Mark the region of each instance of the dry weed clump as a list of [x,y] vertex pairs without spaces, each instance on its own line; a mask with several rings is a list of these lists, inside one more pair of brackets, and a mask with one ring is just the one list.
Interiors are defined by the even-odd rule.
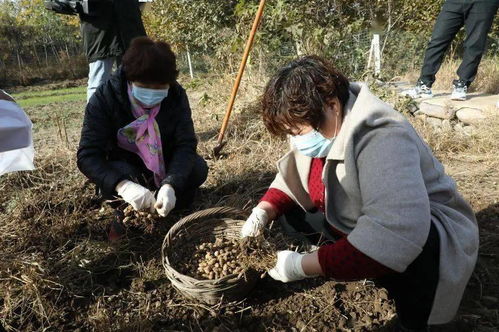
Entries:
[[127,207],[123,211],[124,217],[122,221],[125,225],[130,226],[134,226],[144,230],[145,232],[151,234],[154,230],[160,216],[151,213],[139,211],[135,211],[131,205],[127,205]]
[[47,277],[45,269],[37,262],[40,262],[39,257],[31,257],[32,261],[23,261],[22,259],[12,257],[11,260],[0,262],[0,277],[1,283],[0,296],[3,300],[3,305],[0,311],[0,316],[4,319],[10,322],[9,326],[23,326],[27,330],[42,330],[54,325],[54,316],[58,317],[58,301],[53,301],[49,298],[56,298],[61,296],[63,287],[59,284],[51,280]]
[[[499,92],[499,57],[492,57],[490,58],[485,58],[481,61],[476,78],[470,87],[470,92],[480,91],[485,93],[498,94]],[[448,90],[452,88],[452,81],[458,78],[456,71],[461,63],[461,59],[457,60],[452,59],[444,62],[436,76],[436,80],[433,89],[438,90]]]
[[2,256],[0,260],[0,297],[4,301],[1,309],[2,317],[9,321],[8,327],[24,330],[41,330],[56,325],[58,321],[64,318],[65,310],[60,310],[61,303],[65,301],[67,294],[65,287],[59,282],[59,278],[54,272],[52,264],[64,250],[65,245],[70,247],[72,242],[71,235],[75,236],[82,222],[88,219],[85,209],[90,205],[89,192],[84,180],[74,171],[73,155],[69,150],[57,148],[47,154],[39,154],[35,160],[37,170],[30,172],[21,172],[9,174],[0,178],[0,204],[2,211],[0,215],[0,251]]
[[257,100],[261,92],[256,88],[266,81],[262,78],[258,79],[248,76],[243,83],[225,137],[226,144],[218,158],[213,158],[213,149],[216,145],[216,139],[225,110],[225,106],[229,96],[230,86],[222,95],[218,83],[225,82],[232,82],[233,78],[225,76],[221,81],[209,80],[204,85],[196,88],[211,96],[217,96],[215,102],[215,97],[207,103],[196,103],[195,99],[190,101],[196,109],[194,113],[194,120],[199,139],[198,149],[202,156],[207,159],[210,170],[210,175],[200,191],[203,199],[195,204],[196,209],[200,209],[223,205],[238,207],[244,209],[252,207],[263,194],[275,175],[276,171],[275,163],[289,147],[284,140],[270,136],[264,126],[259,113],[259,106]]
[[439,158],[447,158],[459,154],[479,155],[483,158],[496,158],[499,154],[499,145],[497,144],[499,137],[499,116],[493,116],[481,124],[472,128],[471,133],[450,128],[437,128],[420,119],[410,118],[409,119],[422,138],[425,140]]
[[49,245],[48,250],[64,243],[68,233],[73,233],[81,222],[88,219],[86,211],[92,203],[90,198],[92,189],[81,175],[77,172],[72,153],[66,149],[57,149],[51,153],[39,156],[35,161],[37,168],[34,172],[22,172],[9,174],[0,180],[0,190],[3,202],[8,202],[3,206],[10,218],[0,217],[0,231],[4,234],[0,243],[9,249],[29,248],[33,246]]

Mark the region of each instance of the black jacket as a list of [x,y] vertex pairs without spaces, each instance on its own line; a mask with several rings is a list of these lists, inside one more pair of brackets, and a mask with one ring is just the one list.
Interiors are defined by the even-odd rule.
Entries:
[[[110,80],[100,86],[87,104],[85,114],[79,147],[77,154],[77,164],[82,173],[86,176],[101,189],[104,196],[109,196],[115,193],[115,187],[121,180],[131,179],[129,175],[123,173],[109,165],[109,161],[124,161],[142,169],[144,174],[152,174],[146,167],[138,155],[123,149],[117,145],[117,130],[136,120],[132,113],[127,91],[127,82],[124,71],[120,69]],[[185,90],[176,82],[169,90],[168,96],[161,104],[161,108],[156,118],[161,135],[163,154],[165,161],[166,177],[163,182],[172,185],[176,191],[184,191],[196,157],[197,139],[195,133],[188,100]]]
[[142,20],[138,0],[101,0],[97,2],[91,2],[94,4],[93,11],[97,15],[91,16],[81,13],[79,13],[84,50],[88,60],[90,62],[111,57],[117,57],[122,56],[133,38],[140,36],[146,36],[145,29]]

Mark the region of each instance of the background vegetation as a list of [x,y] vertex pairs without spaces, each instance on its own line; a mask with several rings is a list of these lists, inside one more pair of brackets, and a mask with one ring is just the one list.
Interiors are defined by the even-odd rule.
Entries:
[[[323,55],[333,60],[339,68],[353,78],[358,79],[369,73],[366,67],[372,33],[381,33],[382,59],[382,78],[387,79],[413,71],[419,70],[424,50],[443,0],[389,0],[385,1],[357,0],[269,0],[267,4],[251,58],[249,69],[267,73],[298,55],[312,53]],[[42,80],[69,79],[86,77],[87,66],[81,51],[78,18],[74,16],[57,15],[44,9],[42,0],[0,0],[0,86],[13,85],[28,85]],[[194,61],[196,72],[233,72],[237,70],[244,45],[258,5],[259,0],[155,0],[144,14],[144,20],[149,35],[172,43],[179,55],[180,64],[186,69],[186,51],[189,50]],[[499,24],[496,20],[489,36],[488,57],[496,57],[499,52]],[[451,59],[460,58],[464,31],[460,32],[450,48]]]

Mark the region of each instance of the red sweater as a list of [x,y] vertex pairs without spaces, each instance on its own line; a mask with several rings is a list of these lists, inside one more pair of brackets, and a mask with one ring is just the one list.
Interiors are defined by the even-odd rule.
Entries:
[[[347,240],[346,235],[335,228],[331,226],[333,232],[340,235],[342,238],[333,244],[325,245],[320,247],[318,253],[319,262],[323,271],[326,276],[345,281],[356,280],[368,278],[377,278],[393,272],[391,269],[377,262],[357,249]],[[322,173],[325,162],[325,158],[312,158],[308,182],[310,198],[316,207],[323,212],[325,211],[325,187],[322,181]],[[296,205],[294,201],[287,195],[283,192],[274,188],[270,188],[266,193],[261,200],[270,203],[276,210],[279,216],[284,214]]]

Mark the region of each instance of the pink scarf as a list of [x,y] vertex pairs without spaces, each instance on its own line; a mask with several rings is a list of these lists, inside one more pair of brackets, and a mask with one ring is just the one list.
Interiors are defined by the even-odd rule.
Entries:
[[160,105],[150,109],[146,109],[139,105],[132,96],[131,87],[128,85],[128,94],[132,107],[132,112],[136,120],[118,130],[117,135],[118,146],[126,150],[137,154],[142,160],[147,168],[154,173],[154,178],[155,184],[159,187],[166,175],[162,147],[161,137],[158,124],[155,119],[160,109]]

